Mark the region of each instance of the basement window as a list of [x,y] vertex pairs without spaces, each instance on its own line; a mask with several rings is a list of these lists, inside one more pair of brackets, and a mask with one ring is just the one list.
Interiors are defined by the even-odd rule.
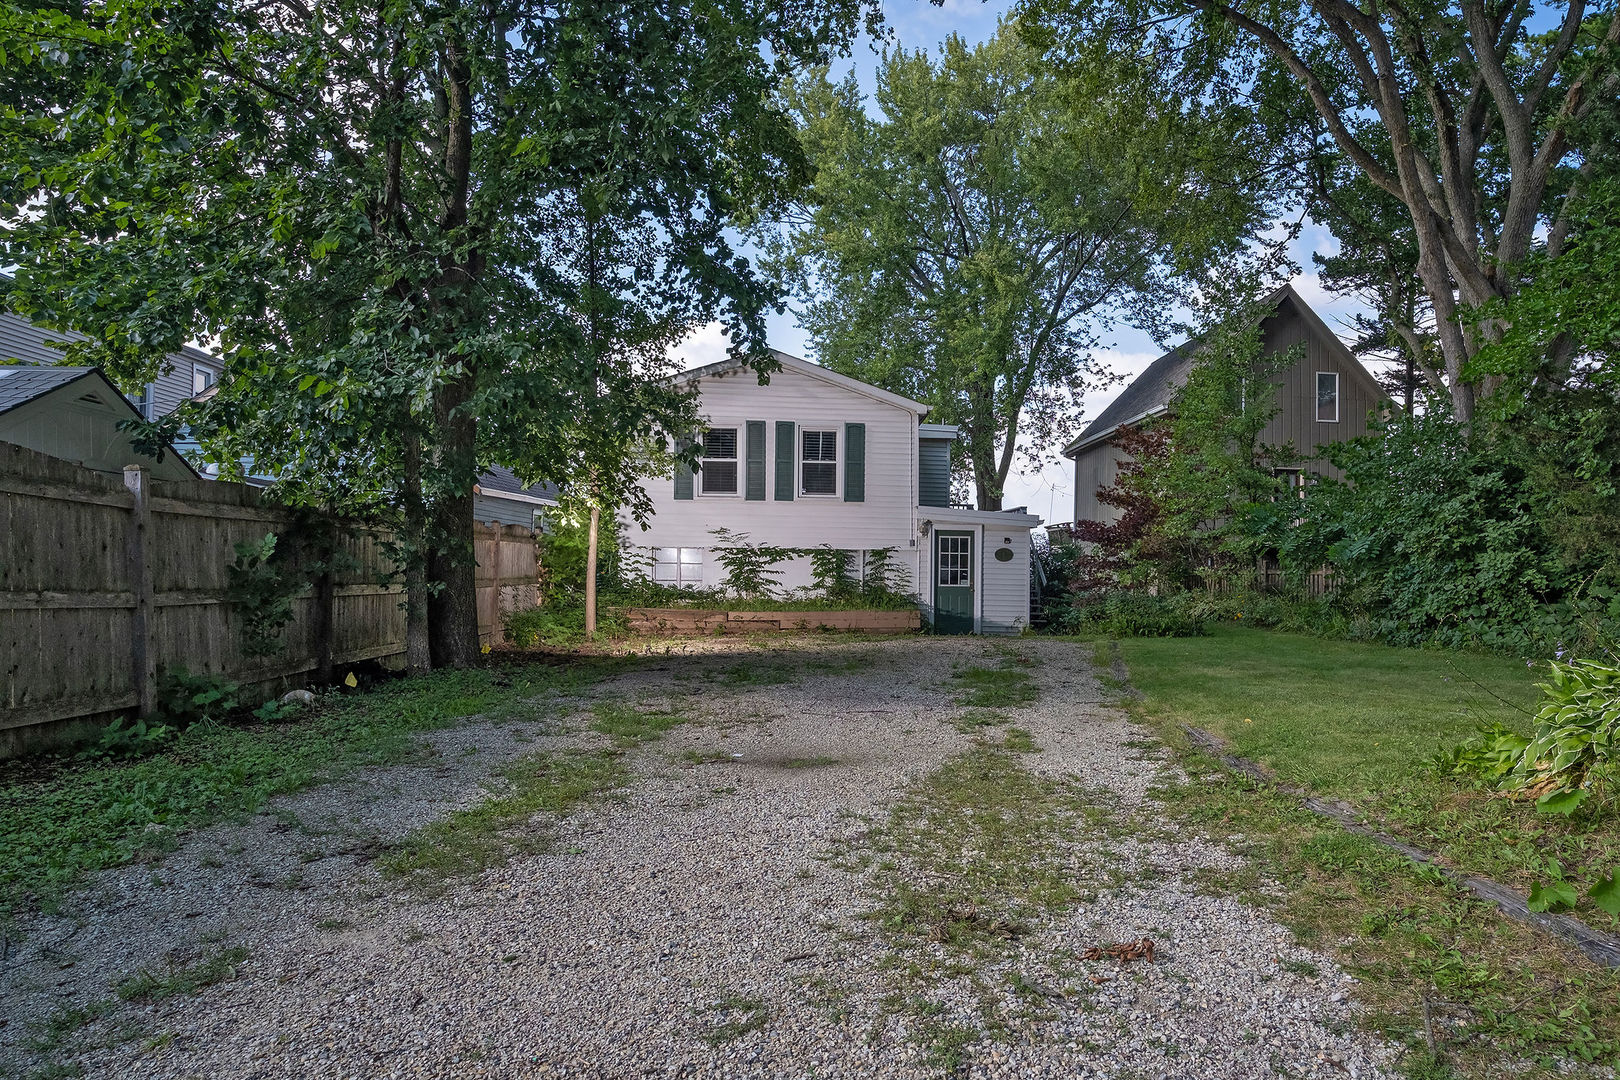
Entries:
[[700,588],[703,582],[702,564],[703,548],[654,548],[653,553],[653,578],[656,583],[684,588]]

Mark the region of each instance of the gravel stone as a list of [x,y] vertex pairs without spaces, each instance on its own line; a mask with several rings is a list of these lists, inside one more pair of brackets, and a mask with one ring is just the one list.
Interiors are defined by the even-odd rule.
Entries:
[[[66,1044],[87,1076],[160,1078],[455,1077],[904,1078],[938,1076],[913,1012],[893,1009],[889,946],[867,914],[876,904],[869,875],[827,858],[881,817],[906,787],[973,743],[950,722],[960,714],[948,682],[954,664],[996,662],[1000,645],[975,639],[913,638],[885,641],[811,638],[763,643],[732,640],[682,644],[593,689],[593,696],[672,708],[693,721],[627,754],[633,781],[561,821],[531,823],[555,835],[547,849],[428,896],[379,875],[372,856],[413,829],[488,797],[490,775],[506,762],[539,750],[610,745],[581,721],[583,702],[536,701],[527,720],[477,721],[423,736],[424,761],[368,771],[276,801],[261,815],[191,834],[162,861],[100,874],[56,913],[23,919],[0,978],[0,1067],[34,1068],[47,1060],[26,1047],[34,1025],[62,1009],[111,1000],[110,1010]],[[1103,851],[1120,878],[1071,909],[1043,920],[976,973],[934,985],[935,1023],[979,1024],[989,987],[1005,1034],[968,1045],[960,1075],[978,1078],[1394,1077],[1397,1048],[1358,1027],[1353,981],[1328,958],[1300,947],[1266,912],[1199,886],[1199,871],[1240,865],[1227,849],[1153,828],[1070,837],[1077,859]],[[1019,760],[1040,774],[1074,778],[1118,813],[1153,826],[1161,816],[1148,791],[1172,766],[1147,733],[1106,700],[1085,646],[1036,639],[1015,646],[1043,662],[1029,669],[1043,693],[1012,717],[1042,749]],[[234,980],[145,1005],[119,1002],[111,988],[141,970],[159,973],[238,945],[249,951]],[[1076,978],[1040,975],[1047,1003],[1036,1009],[1012,995],[1007,975],[1052,971],[1054,959],[1147,934],[1158,944],[1158,963],[1075,962]]]

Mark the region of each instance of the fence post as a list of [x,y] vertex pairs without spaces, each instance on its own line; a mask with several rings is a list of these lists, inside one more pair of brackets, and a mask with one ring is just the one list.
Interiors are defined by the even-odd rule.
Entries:
[[134,600],[131,627],[131,647],[132,679],[137,701],[137,716],[148,717],[155,711],[155,683],[154,658],[151,650],[153,586],[151,564],[148,555],[151,517],[149,476],[145,468],[137,464],[124,467],[124,483],[132,495],[132,516],[127,535],[127,571]]
[[330,564],[332,558],[328,552],[323,571],[315,579],[313,590],[316,646],[316,660],[315,683],[322,686],[330,685],[334,680],[333,654],[334,650],[335,584]]

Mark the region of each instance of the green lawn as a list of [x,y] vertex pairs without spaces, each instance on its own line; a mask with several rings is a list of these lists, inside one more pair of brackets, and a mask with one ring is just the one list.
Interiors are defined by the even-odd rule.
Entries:
[[[1226,885],[1274,909],[1302,940],[1332,952],[1358,978],[1369,1021],[1412,1049],[1401,1068],[1412,1078],[1562,1075],[1560,1060],[1612,1061],[1620,1051],[1620,972],[1595,968],[1565,943],[1508,919],[1430,871],[1301,807],[1297,798],[1222,773],[1185,739],[1182,724],[1223,735],[1239,755],[1271,766],[1282,782],[1346,800],[1391,831],[1437,854],[1450,865],[1524,889],[1550,876],[1549,858],[1574,880],[1589,882],[1620,865],[1620,809],[1613,791],[1591,799],[1569,820],[1495,797],[1465,780],[1443,776],[1428,763],[1438,748],[1469,737],[1479,723],[1495,721],[1526,731],[1539,675],[1519,661],[1480,653],[1403,649],[1225,626],[1204,638],[1122,640],[1117,644],[1139,698],[1129,707],[1182,753],[1191,780],[1168,784],[1160,793],[1172,821],[1236,843],[1253,857]],[[1601,929],[1620,930],[1620,923],[1583,901],[1576,913]],[[1102,644],[1097,658],[1106,665],[1112,646]],[[1444,1018],[1438,1029],[1424,1019],[1433,1012]]]
[[[1620,809],[1614,791],[1601,792],[1571,818],[1535,812],[1531,806],[1498,798],[1474,783],[1441,775],[1429,764],[1439,750],[1471,737],[1481,723],[1496,722],[1528,734],[1542,672],[1518,660],[1482,653],[1398,648],[1227,626],[1204,638],[1122,640],[1119,645],[1145,712],[1161,722],[1192,725],[1225,737],[1238,754],[1270,766],[1283,781],[1346,800],[1453,865],[1525,890],[1560,873],[1585,884],[1620,868]],[[1580,912],[1602,927],[1615,920],[1583,902]]]
[[1469,737],[1480,723],[1499,722],[1527,732],[1538,676],[1521,662],[1488,654],[1398,648],[1220,625],[1206,638],[1133,638],[1119,642],[1132,681],[1154,714],[1221,734],[1244,756],[1264,763],[1292,782],[1345,798],[1383,791],[1426,773],[1425,763],[1439,748]]

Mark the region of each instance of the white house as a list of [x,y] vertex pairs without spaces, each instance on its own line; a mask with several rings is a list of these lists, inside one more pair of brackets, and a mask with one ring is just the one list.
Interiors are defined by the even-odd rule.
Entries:
[[[927,406],[778,351],[779,368],[763,379],[734,359],[687,371],[676,379],[697,389],[706,427],[699,435],[703,454],[699,468],[648,480],[644,485],[654,510],[648,532],[625,522],[625,536],[646,555],[656,581],[687,587],[722,587],[725,571],[715,557],[715,528],[746,534],[751,542],[803,549],[826,545],[857,553],[857,565],[871,552],[888,547],[937,631],[960,633],[1017,633],[1029,625],[1030,535],[1041,519],[1025,512],[960,509],[949,506],[949,450],[956,428],[922,423]],[[809,558],[798,557],[783,565],[783,587],[791,589],[811,584]]]

